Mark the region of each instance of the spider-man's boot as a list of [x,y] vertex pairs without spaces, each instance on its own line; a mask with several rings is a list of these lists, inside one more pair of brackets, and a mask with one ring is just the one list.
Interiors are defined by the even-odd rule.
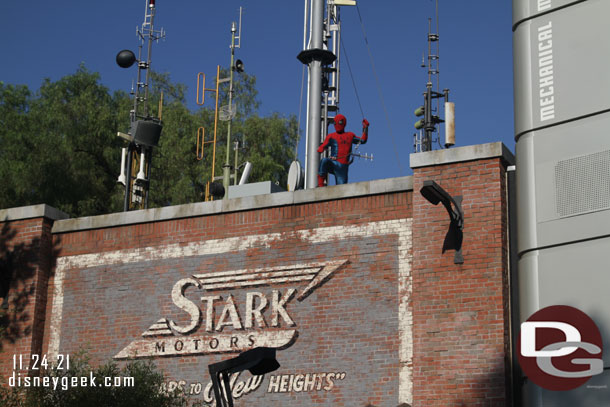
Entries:
[[322,176],[318,174],[318,187],[322,187],[326,186],[327,180],[327,174],[326,176]]

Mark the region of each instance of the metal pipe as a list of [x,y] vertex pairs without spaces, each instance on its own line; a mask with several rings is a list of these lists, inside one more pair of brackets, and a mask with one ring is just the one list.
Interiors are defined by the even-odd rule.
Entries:
[[323,143],[328,134],[328,109],[329,103],[328,105],[329,91],[325,89],[323,98],[324,100],[323,114],[322,129],[322,135],[321,140]]
[[[320,60],[312,60],[309,64],[309,74],[310,84],[308,92],[309,98],[307,153],[307,189],[315,188],[317,185],[317,177],[319,162],[319,155],[317,151],[320,141],[321,119],[322,68],[322,64]],[[324,4],[324,0],[312,0],[312,34],[311,41],[312,49],[323,49],[323,32]]]
[[432,120],[432,83],[428,82],[426,91],[425,96],[425,118],[424,135],[423,146],[422,151],[432,151],[432,141],[433,133],[435,129],[434,124]]
[[231,137],[232,111],[233,78],[233,71],[235,47],[235,41],[236,25],[233,21],[231,29],[232,34],[231,53],[231,58],[229,70],[230,72],[229,99],[228,103],[229,117],[228,121],[226,159],[223,168],[223,185],[225,189],[225,194],[223,199],[228,199],[228,191],[230,183],[230,153]]
[[517,334],[520,325],[518,265],[517,232],[517,227],[516,170],[516,166],[508,166],[506,173],[508,220],[509,272],[508,275],[508,311],[510,322],[509,326],[510,362],[511,379],[510,381],[513,406],[522,406],[521,393],[521,384],[522,372],[518,363]]
[[239,182],[239,185],[243,185],[247,183],[252,169],[252,163],[247,161],[245,164],[243,172]]
[[306,49],[307,45],[307,24],[309,16],[308,12],[309,10],[308,0],[305,0],[304,13],[304,18],[303,37],[303,49]]
[[150,71],[151,59],[152,45],[154,33],[154,18],[155,12],[154,3],[150,8],[150,20],[149,35],[147,47],[147,59],[146,66],[145,85],[144,108],[144,113],[145,117],[149,117],[149,108],[148,104]]
[[335,81],[335,92],[335,104],[339,106],[340,100],[340,71],[341,49],[341,25],[339,13],[340,8],[336,6],[336,22],[338,29],[335,34],[336,43],[334,47],[334,51],[336,54],[337,58],[335,62],[335,66],[336,68],[334,73]]
[[238,171],[238,157],[239,143],[236,139],[235,144],[235,154],[234,173],[234,184],[232,185],[237,185],[238,183],[237,177]]
[[216,148],[217,138],[218,116],[219,90],[220,74],[220,65],[217,65],[216,85],[215,96],[214,127],[214,132],[213,153],[212,164],[211,179],[214,183],[215,171],[215,164]]
[[148,155],[147,153],[148,160],[146,168],[146,181],[147,179],[146,188],[145,201],[144,205],[144,209],[148,209],[149,200],[150,188],[151,173],[152,165],[152,157],[153,149],[149,147],[148,151]]
[[141,75],[141,71],[142,67],[141,67],[140,63],[142,56],[143,39],[138,47],[138,67],[136,85],[134,100],[133,112],[130,116],[131,122],[136,121],[138,116],[138,108],[140,96]]
[[133,150],[136,146],[131,142],[128,147],[127,156],[128,158],[126,172],[126,181],[125,190],[124,203],[124,207],[123,211],[128,211],[131,197],[131,183],[132,161]]

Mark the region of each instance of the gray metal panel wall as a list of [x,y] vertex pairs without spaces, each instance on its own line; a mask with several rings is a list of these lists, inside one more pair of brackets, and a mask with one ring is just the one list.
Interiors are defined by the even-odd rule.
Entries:
[[534,18],[542,14],[548,13],[571,4],[581,2],[584,0],[513,0],[513,30],[519,24],[528,19]]
[[[610,283],[610,271],[607,257],[610,252],[610,68],[610,25],[607,21],[610,14],[610,0],[513,0],[516,164],[519,270],[518,269],[520,320],[524,321],[537,310],[552,305],[571,305],[587,313],[599,326],[604,342],[604,367],[610,367],[610,296],[606,294]],[[566,392],[546,391],[528,380],[522,387],[524,406],[606,406],[610,397],[610,374],[606,371],[577,389]]]
[[606,0],[588,0],[524,22],[517,26],[513,36],[514,50],[515,115],[515,132],[517,137],[531,130],[573,120],[610,109],[610,76],[607,71],[610,64],[610,52],[607,46],[607,40],[610,36],[610,25],[608,19],[610,6]]

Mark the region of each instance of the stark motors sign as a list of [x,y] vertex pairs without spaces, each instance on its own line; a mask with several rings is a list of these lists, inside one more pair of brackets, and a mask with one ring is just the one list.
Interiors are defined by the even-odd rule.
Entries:
[[[171,293],[173,304],[188,315],[189,323],[179,324],[170,319],[161,318],[142,333],[141,338],[133,341],[116,355],[115,359],[184,355],[203,355],[215,353],[240,352],[257,347],[286,348],[294,342],[298,335],[295,322],[287,310],[287,305],[294,300],[303,301],[316,289],[331,277],[339,268],[347,263],[346,259],[251,270],[236,270],[198,274],[176,281]],[[235,298],[232,294],[221,296],[222,291],[248,288],[256,287],[246,292],[244,298]],[[186,289],[197,290],[201,293],[200,302],[196,303],[185,296]],[[280,285],[294,284],[297,288],[263,290],[259,287]],[[231,333],[223,333],[223,328],[231,328]]]

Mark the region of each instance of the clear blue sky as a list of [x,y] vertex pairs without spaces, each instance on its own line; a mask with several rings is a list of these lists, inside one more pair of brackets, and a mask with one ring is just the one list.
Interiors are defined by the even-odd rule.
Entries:
[[[156,27],[163,27],[167,33],[166,39],[153,46],[153,70],[170,73],[172,81],[188,85],[188,105],[194,109],[196,73],[200,71],[213,78],[217,64],[229,65],[230,23],[237,20],[239,7],[243,6],[242,48],[236,51],[236,56],[244,61],[247,72],[257,77],[261,115],[277,112],[287,115],[299,113],[302,65],[295,57],[302,50],[304,1],[252,0],[195,1],[157,0]],[[435,15],[434,0],[359,0],[358,5],[364,24],[389,119],[383,110],[356,7],[342,7],[342,34],[365,116],[371,123],[369,143],[359,150],[374,154],[375,161],[356,161],[350,170],[350,182],[410,175],[409,154],[413,152],[413,110],[422,103],[427,74],[420,66],[422,54],[427,48],[428,18]],[[12,84],[24,84],[36,91],[46,76],[54,80],[75,72],[82,61],[89,70],[101,73],[101,82],[112,90],[129,90],[136,73],[135,67],[124,71],[115,64],[115,56],[120,49],[137,50],[136,26],[143,24],[145,0],[76,1],[72,0],[39,1],[3,0],[0,4],[0,81]],[[502,141],[514,152],[513,122],[511,2],[503,0],[440,0],[440,86],[451,90],[450,100],[456,103],[456,146]],[[342,66],[341,112],[348,117],[348,130],[360,132],[361,115],[345,60]],[[305,154],[302,140],[299,152],[301,163]],[[303,104],[302,127],[305,127],[305,98]]]

